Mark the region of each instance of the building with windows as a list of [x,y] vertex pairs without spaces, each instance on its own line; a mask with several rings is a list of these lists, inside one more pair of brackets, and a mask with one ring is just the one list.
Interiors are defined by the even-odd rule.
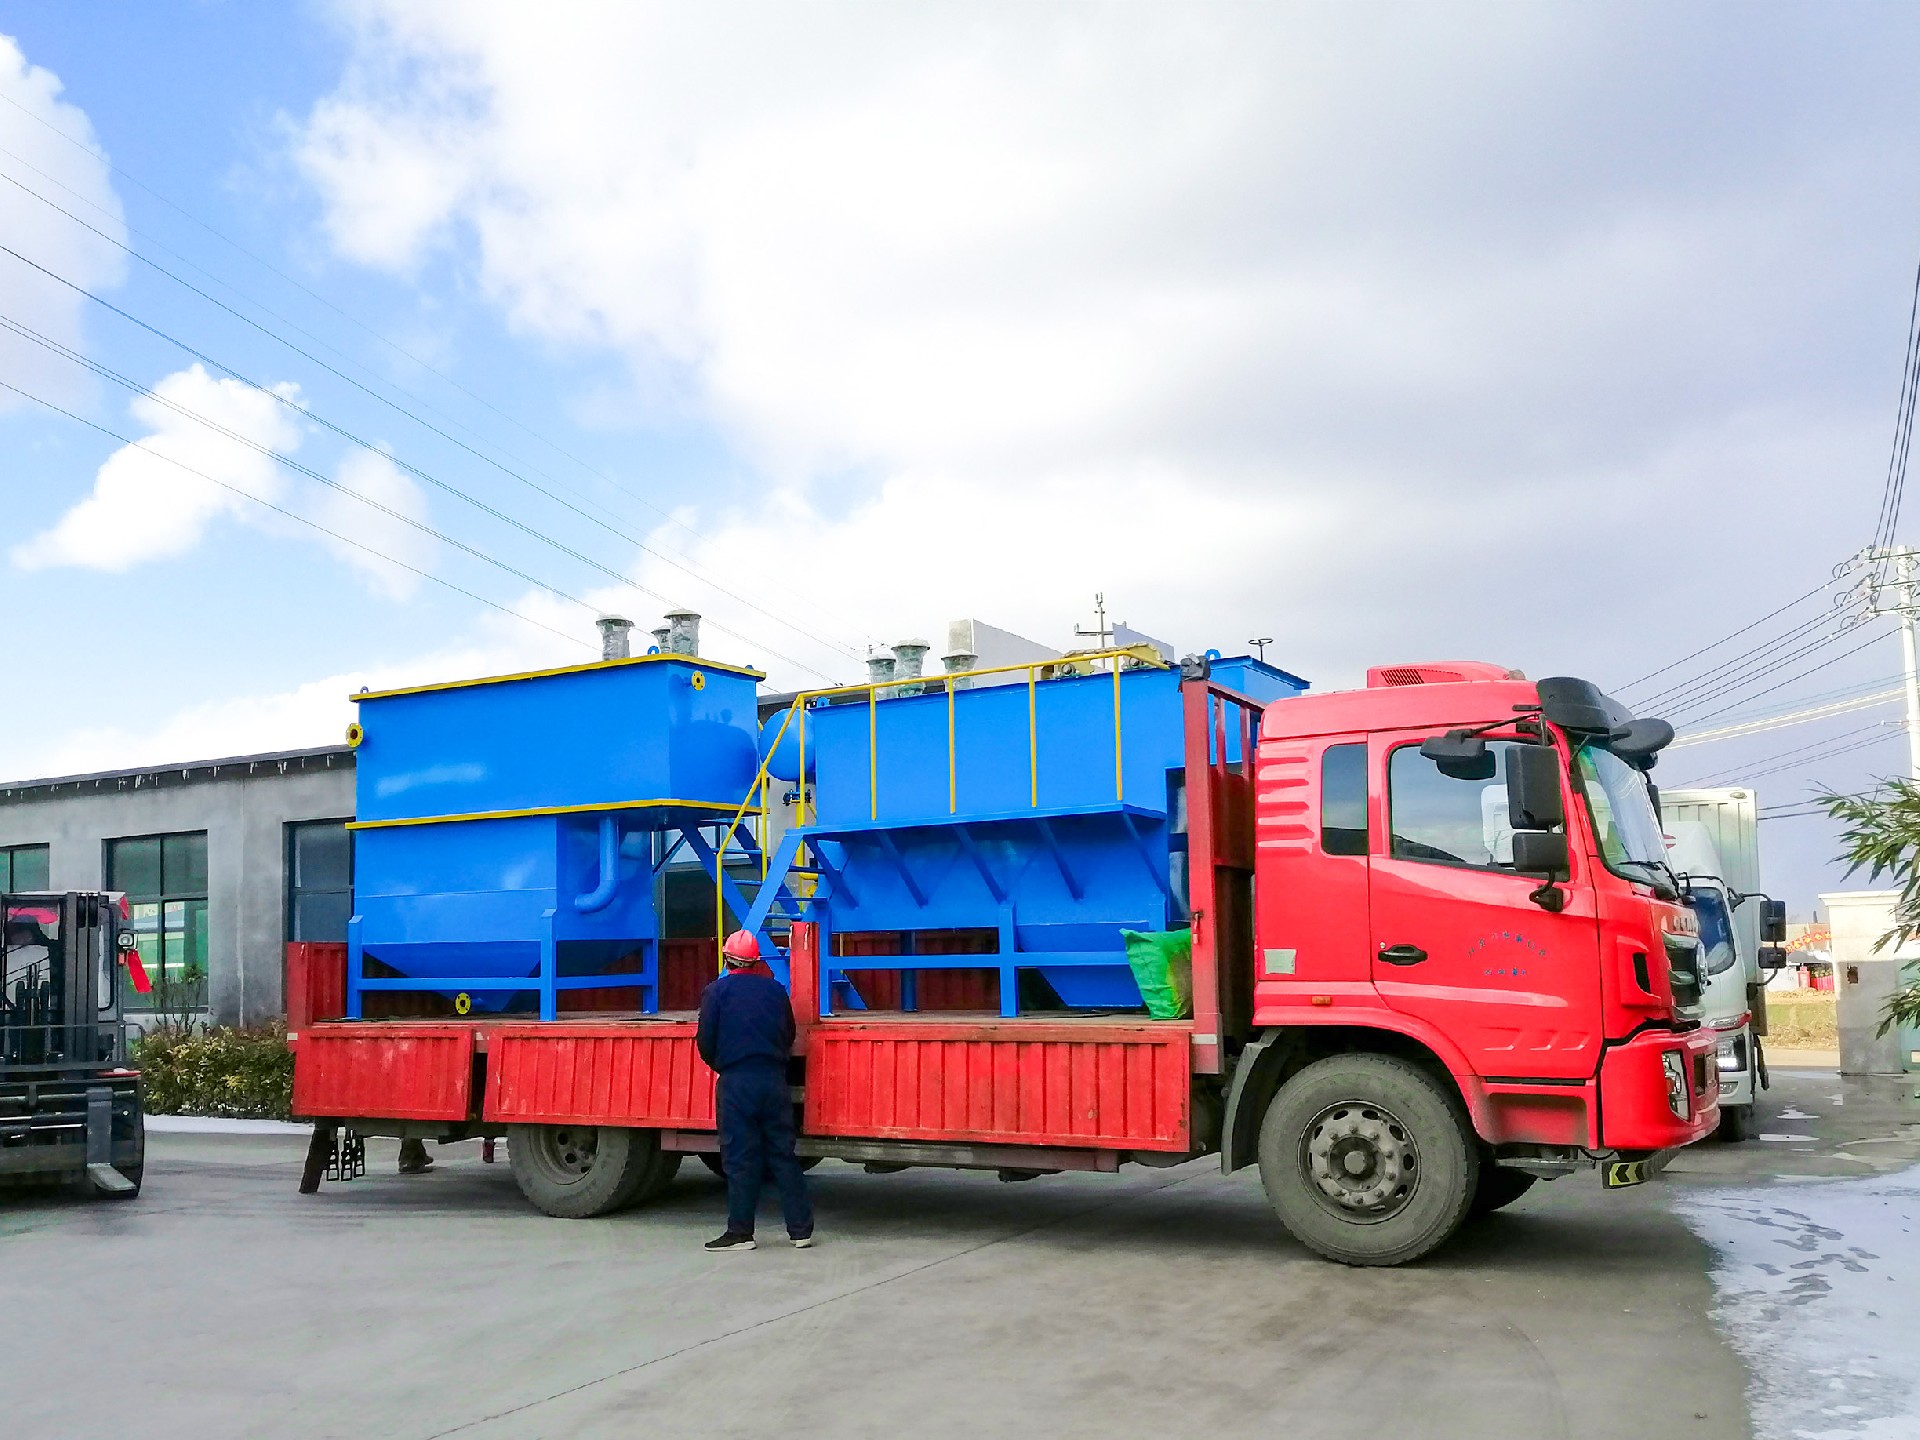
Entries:
[[0,891],[108,889],[127,893],[143,960],[155,983],[151,996],[128,996],[129,1008],[193,1016],[224,1024],[264,1022],[284,1014],[284,944],[290,940],[344,941],[350,908],[351,848],[346,826],[354,811],[353,752],[342,746],[0,784]]

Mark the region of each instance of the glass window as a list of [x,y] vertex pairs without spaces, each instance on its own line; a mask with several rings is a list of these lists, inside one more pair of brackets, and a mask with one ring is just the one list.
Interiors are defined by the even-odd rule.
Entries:
[[128,987],[127,1006],[177,1013],[206,1008],[206,979],[209,967],[206,836],[204,831],[163,836],[133,837],[108,842],[108,889],[127,893],[136,947],[152,981],[152,992],[142,995]]
[[1506,758],[1516,741],[1489,741],[1487,774],[1470,778],[1443,772],[1438,763],[1421,754],[1418,744],[1404,745],[1392,751],[1389,762],[1390,853],[1396,858],[1468,865],[1481,868],[1511,868],[1513,830],[1507,819]]
[[1688,891],[1686,900],[1698,920],[1700,944],[1707,973],[1717,975],[1731,968],[1737,957],[1734,945],[1731,920],[1724,896],[1716,889],[1703,887]]
[[1323,754],[1321,782],[1321,834],[1323,851],[1329,855],[1367,855],[1369,846],[1367,808],[1367,746],[1362,743],[1329,746]]
[[0,893],[30,893],[50,890],[50,847],[43,844],[0,848]]
[[346,939],[351,909],[352,845],[345,821],[321,821],[288,825],[288,939],[295,941],[343,943]]
[[1603,747],[1587,743],[1577,751],[1576,766],[1602,855],[1609,868],[1638,880],[1669,879],[1665,841],[1644,775]]

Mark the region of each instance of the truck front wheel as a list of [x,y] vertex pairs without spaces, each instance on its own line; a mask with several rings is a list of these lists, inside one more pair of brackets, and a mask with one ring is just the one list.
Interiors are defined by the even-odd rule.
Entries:
[[656,1132],[622,1127],[582,1125],[514,1125],[508,1131],[510,1168],[521,1191],[536,1208],[558,1218],[587,1218],[607,1214],[656,1195],[671,1181],[680,1157],[661,1153]]
[[1469,1213],[1479,1177],[1479,1157],[1470,1122],[1455,1097],[1428,1073],[1400,1059],[1376,1055],[1342,1055],[1315,1062],[1293,1075],[1274,1096],[1260,1131],[1259,1164],[1263,1185],[1280,1220],[1298,1240],[1327,1258],[1351,1265],[1395,1265],[1418,1259],[1448,1240]]

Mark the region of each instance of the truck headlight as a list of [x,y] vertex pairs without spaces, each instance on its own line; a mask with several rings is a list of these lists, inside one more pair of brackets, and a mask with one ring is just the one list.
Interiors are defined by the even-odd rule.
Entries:
[[1719,1040],[1716,1051],[1716,1061],[1717,1069],[1722,1072],[1740,1072],[1745,1070],[1746,1064],[1743,1039],[1737,1035]]
[[1664,1050],[1661,1054],[1667,1089],[1667,1097],[1671,1111],[1678,1119],[1685,1120],[1689,1115],[1689,1101],[1684,1060],[1680,1052],[1675,1050]]

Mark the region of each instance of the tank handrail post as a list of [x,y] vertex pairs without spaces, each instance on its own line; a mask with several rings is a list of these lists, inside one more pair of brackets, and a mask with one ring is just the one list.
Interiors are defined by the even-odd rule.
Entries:
[[949,798],[949,814],[957,813],[957,790],[954,680],[950,673],[945,680],[947,719]]
[[1036,669],[1035,665],[1028,665],[1027,671],[1031,806],[1038,809],[1037,750]]

